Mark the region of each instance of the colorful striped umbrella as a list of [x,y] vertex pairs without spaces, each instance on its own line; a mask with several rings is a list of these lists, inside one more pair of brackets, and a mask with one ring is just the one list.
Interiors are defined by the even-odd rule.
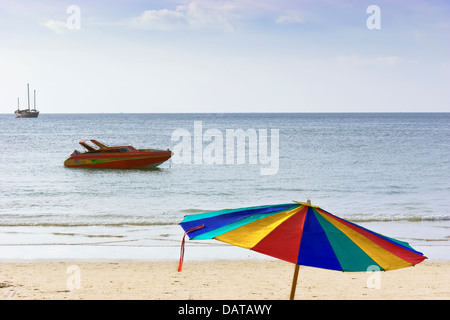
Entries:
[[[185,216],[180,225],[191,240],[214,239],[245,248],[296,264],[293,284],[291,292],[291,300],[295,292],[299,265],[344,271],[366,271],[373,266],[385,271],[412,266],[421,262],[426,258],[423,254],[413,249],[409,244],[374,232],[338,217],[316,206],[311,205],[309,201],[305,203],[300,202],[226,210]],[[183,237],[179,271],[181,271],[184,252],[184,237]]]

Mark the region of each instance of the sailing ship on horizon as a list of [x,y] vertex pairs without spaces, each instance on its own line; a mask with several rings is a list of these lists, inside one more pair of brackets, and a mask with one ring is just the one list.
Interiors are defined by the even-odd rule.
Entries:
[[37,118],[39,114],[39,112],[36,108],[36,90],[34,90],[34,107],[32,110],[30,107],[29,84],[27,84],[28,105],[28,107],[29,108],[20,110],[19,97],[18,100],[18,107],[16,111],[14,112],[17,119],[18,118]]

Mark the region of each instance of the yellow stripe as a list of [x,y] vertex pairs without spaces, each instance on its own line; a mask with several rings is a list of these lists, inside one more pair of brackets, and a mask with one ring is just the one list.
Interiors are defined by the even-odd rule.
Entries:
[[320,214],[338,229],[344,233],[348,237],[360,248],[385,270],[389,270],[407,267],[412,266],[412,264],[400,258],[371,241],[361,234],[328,215],[316,209],[316,211]]
[[300,206],[288,211],[281,212],[253,222],[218,236],[214,239],[221,241],[245,248],[250,249],[252,248],[273,230],[286,220],[302,209],[303,207]]

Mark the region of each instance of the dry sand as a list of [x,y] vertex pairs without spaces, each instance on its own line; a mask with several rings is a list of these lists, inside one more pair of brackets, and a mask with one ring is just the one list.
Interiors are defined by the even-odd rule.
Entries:
[[[228,261],[185,261],[182,272],[177,272],[178,262],[41,262],[19,263],[0,263],[0,299],[56,299],[60,300],[65,299],[124,299],[169,300],[173,299],[190,300],[238,300],[288,299],[295,265],[281,261]],[[385,272],[370,273],[345,273],[301,266],[295,299],[304,299],[450,299],[450,262],[434,262],[426,261],[414,267]]]

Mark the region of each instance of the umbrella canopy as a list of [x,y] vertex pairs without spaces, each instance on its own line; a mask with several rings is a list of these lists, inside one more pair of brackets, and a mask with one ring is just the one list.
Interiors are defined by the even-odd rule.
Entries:
[[[409,244],[374,232],[338,217],[310,203],[294,202],[293,203],[252,207],[219,211],[185,216],[180,225],[191,240],[214,239],[245,248],[299,265],[335,270],[348,271],[367,271],[369,266],[377,266],[382,270],[390,270],[412,266],[423,261],[426,257],[421,253],[413,249]],[[179,272],[181,269],[182,257],[180,257],[180,263]]]

